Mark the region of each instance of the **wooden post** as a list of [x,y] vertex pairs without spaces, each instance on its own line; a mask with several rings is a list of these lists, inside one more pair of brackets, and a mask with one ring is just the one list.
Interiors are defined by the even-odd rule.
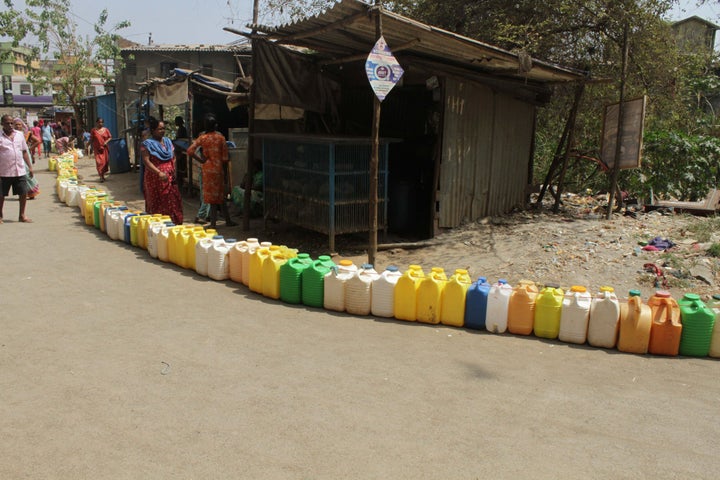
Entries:
[[[370,220],[369,231],[369,239],[368,262],[374,265],[378,247],[377,233],[378,227],[378,186],[379,152],[379,135],[381,112],[381,103],[375,94],[373,97],[373,116],[371,136],[371,153],[369,173],[370,188],[369,191],[369,216]],[[375,10],[376,42],[382,35],[382,23],[379,0],[376,0],[375,6],[379,8]]]
[[620,83],[620,95],[618,111],[618,126],[616,140],[616,145],[613,170],[612,170],[610,194],[608,201],[608,209],[606,213],[606,220],[611,219],[614,206],[614,200],[618,190],[617,182],[620,169],[620,163],[622,148],[622,140],[624,132],[624,125],[623,121],[624,111],[624,106],[625,86],[627,74],[627,65],[629,52],[628,32],[629,28],[626,22],[623,34],[623,38],[622,69]]
[[558,213],[561,200],[561,197],[564,180],[567,169],[570,152],[574,143],[575,125],[577,113],[585,86],[584,82],[576,87],[576,92],[573,106],[568,123],[570,127],[567,137],[567,142],[563,158],[563,162],[556,189],[555,202],[553,208],[553,213]]
[[252,62],[252,72],[253,82],[251,86],[249,94],[248,113],[248,139],[247,156],[245,180],[243,220],[243,231],[250,231],[250,225],[252,190],[253,177],[252,168],[254,157],[254,135],[255,131],[254,118],[256,66],[256,41],[254,37],[257,32],[255,25],[257,25],[259,12],[259,0],[253,0],[253,25],[251,42]]

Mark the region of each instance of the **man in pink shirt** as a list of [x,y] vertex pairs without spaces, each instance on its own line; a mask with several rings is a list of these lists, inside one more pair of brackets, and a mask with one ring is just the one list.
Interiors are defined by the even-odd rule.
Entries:
[[2,134],[0,134],[0,180],[2,188],[0,199],[0,224],[3,223],[3,209],[5,196],[9,194],[11,186],[14,194],[19,196],[19,221],[25,223],[33,223],[25,214],[27,199],[28,187],[25,175],[34,176],[27,145],[22,132],[14,130],[13,118],[9,115],[3,115],[0,119],[2,126]]

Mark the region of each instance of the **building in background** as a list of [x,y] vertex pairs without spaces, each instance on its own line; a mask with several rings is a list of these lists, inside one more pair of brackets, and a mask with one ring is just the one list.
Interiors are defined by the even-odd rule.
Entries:
[[0,61],[0,73],[2,80],[2,87],[3,93],[0,106],[0,114],[7,114],[25,119],[29,124],[40,118],[49,118],[43,113],[46,109],[53,106],[52,92],[37,91],[27,77],[32,71],[43,67],[39,61],[29,61],[31,49],[25,46],[13,47],[11,41],[0,42],[0,51],[9,55],[3,55]]

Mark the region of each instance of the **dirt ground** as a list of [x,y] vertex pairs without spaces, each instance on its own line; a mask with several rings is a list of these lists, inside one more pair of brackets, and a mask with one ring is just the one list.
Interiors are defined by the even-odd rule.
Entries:
[[[626,296],[630,289],[640,289],[645,299],[657,289],[668,289],[677,299],[690,292],[706,297],[719,292],[716,275],[720,270],[720,261],[705,252],[711,244],[720,241],[720,222],[714,224],[714,219],[664,211],[643,212],[631,207],[605,220],[606,197],[565,194],[559,214],[550,213],[550,194],[542,211],[529,210],[467,223],[459,228],[442,231],[432,240],[423,240],[379,233],[381,247],[374,262],[378,272],[392,264],[403,270],[410,264],[420,264],[427,272],[432,267],[443,267],[448,277],[458,268],[467,269],[473,278],[485,275],[491,283],[502,278],[514,284],[521,279],[528,279],[540,284],[555,283],[566,289],[573,285],[583,285],[593,292],[605,285],[613,286],[620,297]],[[242,211],[233,208],[233,218],[240,226],[225,228],[223,220],[218,223],[218,231],[227,237],[242,239],[251,237],[296,248],[314,256],[333,253],[336,260],[348,258],[358,265],[367,262],[367,234],[341,235],[336,237],[336,252],[329,252],[327,236],[271,220],[253,219],[249,232],[242,229]],[[144,203],[137,187],[137,172],[112,175],[103,186],[121,200],[142,210]],[[668,251],[646,251],[642,246],[656,237],[672,241],[676,245]],[[89,183],[97,179],[92,160],[86,158],[79,161],[79,172]],[[198,198],[185,196],[185,222],[193,221],[198,207]],[[700,242],[695,236],[692,225],[707,225],[701,231],[709,231],[711,237]]]
[[[6,479],[414,479],[715,479],[719,468],[718,363],[715,359],[636,355],[536,338],[342,314],[269,300],[233,282],[218,282],[152,258],[143,250],[113,240],[84,222],[75,209],[58,202],[50,187],[55,179],[49,171],[38,173],[43,193],[27,207],[33,224],[17,223],[17,200],[6,200],[0,242],[4,252],[0,320],[0,476]],[[663,228],[665,216],[617,217],[610,224],[591,218],[592,208],[573,218],[518,214],[474,224],[440,236],[433,247],[382,251],[378,264],[469,267],[474,276],[548,279],[597,287],[608,282],[623,290],[642,285],[645,296],[653,289],[636,273],[656,253],[633,254],[640,237],[662,235],[683,239],[682,217],[670,217],[679,230]],[[274,225],[271,233],[255,221],[253,232],[218,227],[225,235],[251,236],[322,250],[318,238]],[[128,203],[139,203],[136,173],[112,175],[103,186]],[[360,259],[362,252],[349,241],[338,244],[339,255]],[[83,159],[79,168],[87,183],[96,180],[91,160]],[[198,204],[188,201],[185,214],[192,219]]]

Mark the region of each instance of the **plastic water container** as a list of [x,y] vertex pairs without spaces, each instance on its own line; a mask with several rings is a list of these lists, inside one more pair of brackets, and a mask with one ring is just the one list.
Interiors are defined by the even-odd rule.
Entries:
[[263,293],[262,266],[264,261],[270,254],[270,247],[273,245],[260,245],[250,257],[249,264],[249,289],[254,292],[261,294]]
[[608,286],[602,286],[598,295],[593,298],[591,303],[587,338],[588,342],[591,346],[603,348],[615,348],[618,336],[620,313],[620,305],[613,288]]
[[430,273],[423,279],[420,282],[417,289],[417,320],[422,323],[437,324],[440,322],[440,314],[442,307],[442,298],[444,289],[447,282],[447,277],[442,267],[432,267]]
[[471,284],[468,289],[466,295],[466,300],[464,322],[465,328],[478,329],[486,329],[487,301],[491,286],[487,281],[487,277],[479,277],[476,281]]
[[302,304],[312,307],[322,308],[324,304],[324,281],[325,277],[335,265],[330,256],[326,255],[321,255],[306,269],[302,273]]
[[113,240],[118,240],[119,236],[118,231],[118,224],[123,212],[127,210],[127,206],[122,206],[112,209],[108,209],[106,212],[107,219],[106,220],[106,232],[109,238]]
[[361,265],[354,275],[345,282],[345,310],[349,313],[355,315],[369,315],[372,308],[372,290],[373,282],[380,276],[371,264],[366,263]]
[[558,337],[561,341],[576,344],[584,344],[587,339],[587,334],[592,297],[585,286],[572,286],[569,292],[567,292],[564,298],[561,313],[560,327]]
[[169,239],[172,228],[176,226],[171,222],[166,222],[161,229],[157,239],[158,259],[164,262],[170,262],[169,247]]
[[710,308],[714,311],[715,317],[710,347],[708,354],[711,357],[716,358],[720,358],[720,294],[713,294],[709,304]]
[[243,252],[247,250],[247,240],[242,240],[235,243],[229,252],[229,278],[238,283],[242,283],[242,266]]
[[[209,265],[208,260],[210,250],[213,246],[215,236],[206,236],[199,239],[195,246],[195,272],[204,276],[208,276]],[[217,240],[222,240],[221,238]]]
[[150,226],[148,230],[148,246],[147,250],[149,255],[153,258],[158,258],[158,238],[161,233],[162,229],[165,225],[163,222],[153,222]]
[[519,335],[530,335],[533,330],[535,314],[535,306],[538,293],[538,288],[534,281],[527,280],[520,280],[514,288],[509,301],[507,319],[507,330],[511,333]]
[[456,269],[454,273],[447,282],[442,292],[440,318],[440,323],[450,326],[463,327],[464,323],[467,291],[471,284],[472,280],[466,269]]
[[338,265],[325,275],[323,287],[324,289],[324,296],[323,305],[325,309],[336,311],[345,311],[345,284],[347,280],[354,276],[358,269],[351,260],[343,259],[338,262]]
[[250,280],[250,261],[252,256],[257,248],[261,245],[257,238],[249,238],[246,240],[247,244],[247,249],[242,249],[242,258],[241,263],[242,267],[241,274],[241,283],[248,287]]
[[655,355],[677,356],[679,352],[679,346],[682,333],[682,327],[679,306],[677,302],[668,291],[658,290],[649,298],[648,303],[652,312],[652,325],[650,333],[650,341],[648,347],[648,352]]
[[652,312],[650,307],[642,301],[640,290],[630,290],[628,301],[620,304],[620,324],[617,347],[619,351],[630,353],[643,354],[647,353],[650,339],[650,335],[652,324]]
[[130,212],[124,219],[124,228],[123,241],[128,244],[131,244],[131,221],[133,217],[134,217],[140,214],[136,212]]
[[298,304],[302,302],[302,272],[308,268],[313,262],[308,253],[300,253],[295,257],[290,259],[280,267],[280,299],[287,303],[294,304]]
[[486,328],[489,332],[501,334],[505,332],[507,328],[507,323],[509,302],[513,289],[505,279],[499,279],[498,282],[492,285],[488,294],[486,318],[485,323]]
[[140,243],[140,223],[143,218],[150,217],[150,214],[143,213],[132,217],[130,225],[130,239],[133,246],[139,247]]
[[547,284],[539,294],[536,300],[535,313],[533,328],[534,335],[543,338],[554,339],[558,337],[560,328],[560,322],[564,295],[564,291],[557,285]]
[[78,187],[77,183],[70,183],[67,187],[65,202],[66,205],[71,207],[77,205],[78,197],[79,193],[78,191]]
[[186,252],[187,268],[191,270],[195,270],[196,264],[196,246],[199,240],[207,236],[207,234],[202,226],[193,228],[192,234],[186,246]]
[[395,287],[394,296],[394,306],[395,318],[399,320],[413,321],[417,321],[417,289],[420,283],[425,277],[424,271],[420,265],[413,264],[409,266],[402,276],[398,280]]
[[235,239],[225,239],[221,236],[217,235],[213,237],[213,245],[208,251],[208,277],[218,281],[229,279],[229,267],[228,254],[230,249],[236,241]]
[[276,299],[280,299],[280,269],[288,260],[287,255],[287,249],[279,248],[276,251],[271,248],[270,255],[264,260],[262,277],[263,281],[263,295],[269,298]]
[[680,308],[682,327],[682,331],[678,354],[686,356],[704,357],[709,354],[710,347],[715,320],[715,312],[701,301],[699,295],[692,293],[687,293],[678,302]]
[[398,281],[402,275],[397,266],[390,265],[373,281],[371,297],[371,311],[372,315],[387,318],[395,317],[394,304],[395,306],[395,288]]

